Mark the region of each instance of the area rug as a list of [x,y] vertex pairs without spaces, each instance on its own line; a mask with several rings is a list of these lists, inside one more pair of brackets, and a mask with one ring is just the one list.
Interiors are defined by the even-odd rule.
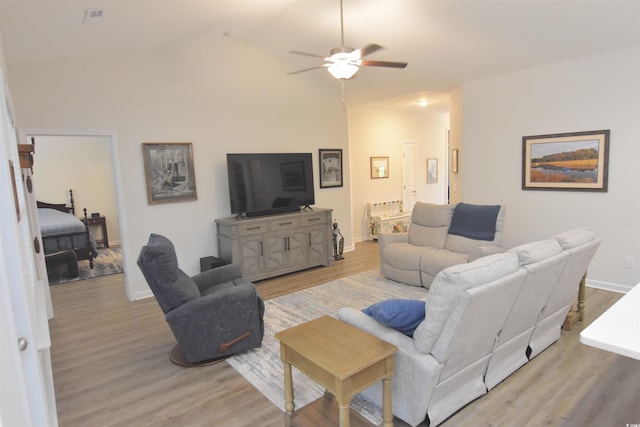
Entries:
[[[361,309],[382,300],[398,298],[417,299],[425,299],[427,291],[423,288],[404,285],[385,279],[378,271],[368,271],[273,299],[265,301],[265,334],[261,348],[233,356],[227,360],[229,364],[284,412],[284,390],[283,367],[280,357],[279,341],[274,337],[275,333],[328,314],[334,316],[341,307],[350,307]],[[295,405],[296,411],[322,396],[325,390],[294,367],[293,378]],[[376,425],[381,423],[381,410],[371,403],[360,398],[354,398],[351,404],[352,408]]]
[[47,271],[50,285],[54,285],[109,275],[122,273],[123,269],[121,248],[116,247],[114,248],[106,248],[98,250],[98,255],[94,260],[94,268],[90,269],[88,260],[78,261],[78,276],[74,278],[68,276],[66,265],[57,266]]

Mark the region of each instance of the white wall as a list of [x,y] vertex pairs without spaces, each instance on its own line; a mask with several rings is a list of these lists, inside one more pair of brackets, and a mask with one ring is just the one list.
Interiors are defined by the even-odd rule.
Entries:
[[76,212],[80,218],[83,214],[83,208],[87,208],[87,215],[97,212],[106,217],[107,229],[110,245],[118,245],[120,240],[115,193],[115,185],[112,170],[110,138],[103,136],[40,136],[35,138],[36,148],[34,156],[35,190],[37,200],[52,203],[69,203],[69,189],[73,190]]
[[[640,200],[638,196],[640,148],[640,47],[599,55],[565,61],[465,84],[462,89],[462,121],[451,121],[464,126],[457,129],[463,136],[460,167],[463,174],[462,200],[480,203],[503,203],[507,208],[504,241],[506,247],[549,237],[556,233],[580,226],[592,227],[603,241],[589,269],[589,285],[625,289],[640,282],[638,263],[640,259]],[[611,129],[608,189],[607,193],[558,191],[522,191],[522,136],[593,130]],[[623,268],[627,255],[636,258],[636,269]]]
[[[379,202],[403,199],[403,189],[402,158],[404,142],[414,142],[416,146],[415,154],[416,164],[416,200],[439,204],[446,203],[446,133],[449,118],[447,114],[433,114],[427,109],[416,112],[407,112],[390,110],[364,105],[349,108],[349,136],[352,161],[352,183],[353,225],[354,241],[367,240],[366,207],[367,202]],[[370,160],[371,156],[389,156],[389,179],[370,179]],[[438,158],[439,170],[438,184],[426,184],[426,160],[428,158]]]
[[[181,45],[133,54],[82,60],[64,60],[46,63],[17,65],[9,68],[20,128],[32,129],[104,129],[116,132],[119,167],[115,176],[122,184],[121,238],[130,299],[149,295],[148,288],[136,265],[137,254],[151,232],[165,234],[175,242],[181,267],[190,275],[199,271],[199,257],[218,254],[214,218],[230,216],[225,159],[226,152],[255,152],[304,151],[313,153],[317,207],[334,208],[334,217],[339,219],[346,246],[352,245],[350,211],[346,113],[342,111],[338,82],[321,73],[302,77],[286,75],[288,68],[243,43],[214,36],[204,36]],[[148,206],[141,146],[142,142],[193,142],[198,201]],[[319,190],[318,169],[318,148],[343,148],[345,155],[345,185],[342,189]]]

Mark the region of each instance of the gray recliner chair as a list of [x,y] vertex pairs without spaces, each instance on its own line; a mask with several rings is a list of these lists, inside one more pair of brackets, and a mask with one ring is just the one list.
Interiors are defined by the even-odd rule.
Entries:
[[221,266],[190,277],[179,268],[174,246],[168,238],[157,234],[151,234],[147,244],[141,250],[137,263],[157,300],[178,343],[171,353],[172,362],[184,366],[193,366],[210,362],[240,352],[261,346],[264,330],[264,303],[258,294],[254,284],[242,278],[239,266],[234,264]]

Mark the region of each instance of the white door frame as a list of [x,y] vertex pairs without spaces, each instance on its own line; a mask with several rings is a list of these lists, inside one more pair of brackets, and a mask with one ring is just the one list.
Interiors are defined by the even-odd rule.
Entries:
[[[416,181],[416,161],[415,159],[416,143],[412,141],[405,141],[402,145],[403,177],[403,210],[407,212],[411,212],[416,201],[417,194]],[[409,159],[408,153],[411,154]]]
[[125,210],[123,183],[118,145],[117,134],[115,131],[102,130],[95,130],[91,131],[87,130],[33,129],[20,129],[19,136],[22,141],[29,141],[31,137],[61,136],[80,137],[107,137],[110,141],[112,170],[114,182],[117,215],[121,249],[123,254],[123,268],[124,272],[126,293],[129,300],[134,300],[135,297],[130,284],[130,277],[134,277],[129,272],[125,254],[129,254],[129,242],[127,234],[123,231],[127,229],[127,221]]

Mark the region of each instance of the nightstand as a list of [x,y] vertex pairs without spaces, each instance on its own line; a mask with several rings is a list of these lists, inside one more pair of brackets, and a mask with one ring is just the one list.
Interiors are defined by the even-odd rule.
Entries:
[[92,233],[98,247],[109,248],[108,236],[107,231],[106,221],[106,217],[102,216],[97,217],[88,217],[88,225],[91,232],[91,226],[100,227],[100,234],[96,235]]

